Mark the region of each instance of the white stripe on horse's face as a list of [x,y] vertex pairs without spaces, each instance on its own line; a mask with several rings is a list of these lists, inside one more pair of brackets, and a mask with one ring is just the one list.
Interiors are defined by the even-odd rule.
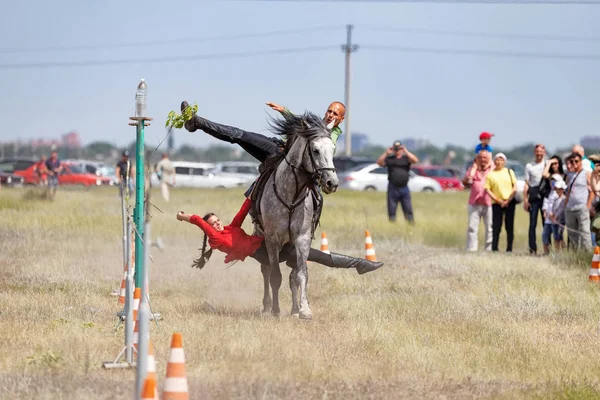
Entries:
[[[333,141],[328,137],[322,137],[313,140],[309,145],[312,153],[313,159],[316,165],[312,167],[318,169],[327,168],[335,168],[333,161],[334,149]],[[321,184],[324,192],[328,194],[336,191],[339,183],[339,180],[335,171],[330,170],[321,171]]]
[[329,130],[333,129],[333,128],[335,125],[336,119],[334,118],[327,126],[327,127]]

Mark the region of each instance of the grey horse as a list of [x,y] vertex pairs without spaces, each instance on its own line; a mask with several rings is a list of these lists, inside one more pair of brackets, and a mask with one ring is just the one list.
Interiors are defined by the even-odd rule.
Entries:
[[275,133],[286,138],[286,151],[271,157],[278,158],[273,164],[273,169],[265,184],[259,200],[258,216],[254,223],[255,233],[264,236],[270,264],[261,266],[264,282],[263,312],[271,311],[274,315],[280,312],[278,294],[282,279],[279,263],[279,253],[285,245],[292,245],[295,249],[296,259],[289,277],[289,282],[292,295],[292,315],[305,319],[312,319],[307,292],[308,275],[307,260],[313,236],[313,220],[314,206],[311,194],[311,187],[316,180],[326,195],[337,191],[338,181],[333,162],[334,144],[331,138],[331,126],[326,126],[324,121],[315,114],[308,112],[301,116],[287,115],[272,124]]

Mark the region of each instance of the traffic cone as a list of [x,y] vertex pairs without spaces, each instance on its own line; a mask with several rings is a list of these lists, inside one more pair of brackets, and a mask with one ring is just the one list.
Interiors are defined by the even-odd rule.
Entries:
[[596,246],[594,250],[591,267],[589,273],[589,281],[596,282],[600,282],[600,247]]
[[320,250],[325,253],[328,254],[330,254],[328,243],[328,240],[325,232],[322,232],[321,237],[321,245]]
[[150,340],[148,340],[148,346],[147,369],[147,373],[146,378],[151,378],[155,380],[156,381],[157,380],[156,367],[156,360],[154,350],[153,342]]
[[181,333],[177,332],[172,335],[171,345],[168,362],[165,381],[162,396],[162,400],[189,400],[188,384],[185,371],[185,357],[182,345],[182,337]]
[[125,270],[124,275],[121,284],[119,297],[118,302],[118,304],[120,304],[124,305],[126,300],[126,293],[127,277],[127,273]]
[[[139,334],[139,319],[136,319],[135,322],[134,326],[133,339],[133,344],[135,351],[136,354],[138,354]],[[149,341],[150,339],[149,332],[147,332],[146,337]],[[139,314],[138,312],[138,316],[139,318]]]
[[365,259],[372,261],[377,261],[376,258],[375,251],[371,236],[368,230],[366,230],[365,233],[365,255],[366,253]]
[[137,321],[137,319],[141,297],[141,288],[135,288],[134,293],[133,312],[133,321]]
[[143,389],[141,395],[141,400],[158,400],[158,393],[157,389],[156,378],[154,378],[147,376],[144,382]]

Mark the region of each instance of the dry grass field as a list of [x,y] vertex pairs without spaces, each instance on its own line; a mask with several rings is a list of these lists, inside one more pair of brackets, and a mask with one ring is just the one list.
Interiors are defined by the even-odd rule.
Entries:
[[[296,399],[500,398],[588,399],[600,397],[600,289],[586,280],[592,255],[555,255],[535,258],[526,255],[527,218],[521,207],[517,212],[515,254],[465,253],[466,193],[414,194],[417,226],[409,227],[400,219],[396,225],[387,222],[384,193],[339,192],[326,197],[322,221],[312,246],[318,247],[321,230],[326,231],[331,251],[364,257],[364,230],[370,229],[378,260],[386,262],[382,269],[360,276],[353,270],[331,269],[311,263],[309,267],[309,296],[315,319],[306,322],[290,317],[291,304],[285,265],[281,317],[261,316],[262,278],[259,265],[252,259],[226,267],[223,253],[215,253],[203,271],[189,267],[203,240],[198,227],[175,220],[177,210],[202,214],[213,210],[228,224],[243,201],[243,190],[174,190],[169,204],[165,204],[158,191],[152,191],[152,200],[164,213],[152,208],[152,235],[162,237],[166,249],[152,248],[149,269],[151,308],[163,318],[150,326],[150,335],[155,345],[159,386],[164,378],[171,334],[182,331],[191,399]],[[118,327],[116,313],[123,308],[110,293],[119,286],[122,273],[121,220],[118,192],[111,188],[82,191],[60,189],[54,202],[36,200],[28,189],[0,189],[0,399],[132,399],[136,370],[104,370],[101,362],[113,360],[123,345],[123,324]],[[251,232],[249,217],[243,226]]]

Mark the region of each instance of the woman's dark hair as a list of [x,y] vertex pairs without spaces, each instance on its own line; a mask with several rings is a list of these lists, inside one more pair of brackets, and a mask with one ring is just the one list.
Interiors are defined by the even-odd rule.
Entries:
[[[212,248],[207,251],[206,250],[208,236],[207,238],[206,232],[204,235],[201,255],[198,259],[194,259],[192,266],[197,268],[202,269],[211,257],[212,253]],[[204,221],[208,221],[209,218],[215,215],[214,213],[207,213],[203,218]]]
[[[558,162],[558,172],[564,179],[565,175],[563,167],[563,163],[561,157],[558,155],[554,155],[549,159],[556,159]],[[552,169],[552,167],[550,167],[550,173],[553,174]]]

